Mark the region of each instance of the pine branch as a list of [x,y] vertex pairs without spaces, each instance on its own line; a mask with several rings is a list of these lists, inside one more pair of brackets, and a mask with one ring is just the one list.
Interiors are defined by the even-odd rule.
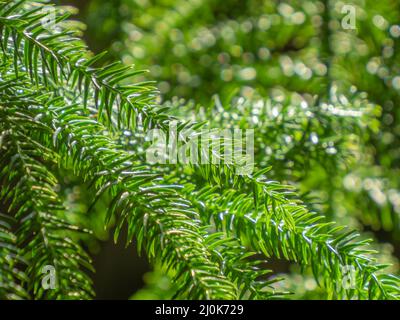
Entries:
[[[24,299],[29,298],[29,295],[23,287],[23,283],[29,281],[23,270],[26,265],[26,261],[22,256],[21,250],[17,245],[17,237],[12,231],[15,221],[7,215],[0,213],[0,300],[6,299],[9,300]],[[0,198],[2,198],[1,194]]]
[[225,233],[221,232],[214,232],[206,237],[206,241],[213,252],[217,254],[215,258],[220,261],[220,265],[224,268],[222,271],[230,277],[237,285],[239,289],[239,299],[246,299],[255,300],[277,299],[282,298],[288,292],[281,292],[275,289],[274,284],[282,279],[278,278],[267,278],[268,273],[269,275],[273,271],[262,267],[268,261],[260,260],[256,253],[250,251],[242,244],[240,240],[234,237],[227,237]]
[[[203,209],[201,216],[205,219],[205,223],[214,222],[216,228],[251,244],[254,250],[263,252],[267,257],[274,256],[298,263],[304,267],[310,266],[317,281],[325,287],[329,296],[339,298],[380,299],[399,299],[399,285],[400,279],[391,275],[378,274],[380,270],[386,267],[386,265],[377,264],[371,255],[372,251],[365,248],[369,240],[354,240],[359,236],[355,231],[340,232],[344,227],[331,227],[332,223],[322,222],[323,217],[310,212],[297,200],[288,198],[287,187],[266,179],[260,171],[257,178],[253,180],[254,193],[248,194],[240,192],[240,188],[228,189],[219,193],[217,188],[207,187],[197,192],[187,188],[192,203],[197,203],[199,207]],[[345,275],[343,268],[353,266],[356,271],[356,288],[347,288],[341,285]]]
[[[62,298],[82,299],[93,296],[92,281],[80,268],[92,269],[89,258],[79,245],[68,238],[69,231],[75,231],[80,230],[59,217],[59,211],[64,209],[54,189],[57,184],[57,180],[46,165],[46,160],[55,158],[52,151],[31,138],[31,132],[41,135],[46,129],[38,118],[34,118],[29,110],[32,101],[29,95],[16,98],[4,92],[11,83],[2,83],[2,97],[0,109],[0,114],[2,150],[0,160],[4,165],[0,178],[3,186],[2,196],[0,201],[7,210],[8,215],[15,217],[18,223],[18,228],[16,234],[18,244],[28,262],[26,272],[28,279],[27,288],[36,299],[45,298],[55,299]],[[46,271],[49,266],[55,270],[54,286],[48,290],[42,286],[45,282],[51,286],[51,282],[46,282]]]
[[[122,151],[104,134],[105,128],[94,120],[80,115],[85,113],[83,108],[76,106],[65,106],[61,99],[50,100],[48,96],[43,96],[40,102],[31,101],[31,105],[36,105],[36,115],[30,116],[30,120],[40,115],[48,114],[50,117],[41,117],[42,124],[48,124],[54,135],[38,136],[40,142],[56,149],[60,158],[60,163],[69,163],[74,169],[76,174],[87,180],[92,180],[92,184],[98,191],[98,197],[105,192],[109,192],[114,198],[110,206],[109,220],[113,214],[118,220],[115,236],[116,240],[124,223],[128,226],[128,243],[135,237],[139,248],[145,248],[149,258],[159,260],[168,268],[176,270],[176,281],[181,285],[177,293],[177,297],[204,298],[222,298],[227,299],[236,297],[236,287],[220,272],[218,264],[210,260],[211,254],[204,242],[205,232],[199,225],[199,218],[195,211],[191,210],[188,202],[181,199],[175,190],[178,186],[164,184],[155,171],[135,163],[133,155]],[[42,104],[48,105],[45,109]],[[19,99],[17,94],[14,99]],[[90,140],[85,138],[90,136]]]
[[138,121],[146,128],[155,126],[160,127],[165,127],[165,121],[169,119],[166,115],[159,111],[153,102],[155,91],[154,87],[150,86],[151,82],[145,82],[125,85],[123,80],[131,78],[145,71],[135,70],[118,62],[98,69],[93,65],[105,55],[91,56],[85,45],[76,35],[76,31],[63,27],[62,22],[69,17],[69,13],[63,13],[59,7],[54,7],[58,29],[54,31],[46,29],[41,20],[45,15],[39,11],[44,7],[39,4],[35,6],[33,1],[21,1],[13,6],[7,3],[0,6],[0,36],[3,52],[6,56],[10,55],[14,61],[14,72],[18,75],[20,66],[24,66],[32,81],[39,85],[43,85],[54,90],[58,90],[67,84],[71,88],[77,88],[83,97],[78,101],[86,106],[89,97],[94,97],[98,118],[115,124],[135,128]]
[[[118,239],[122,228],[128,228],[127,244],[135,239],[139,249],[144,249],[151,261],[162,261],[165,268],[175,270],[174,281],[180,286],[175,297],[196,299],[273,298],[279,293],[264,288],[272,287],[274,280],[261,280],[269,271],[258,267],[262,261],[252,261],[253,251],[299,263],[304,268],[310,266],[316,279],[326,290],[330,298],[399,299],[399,278],[381,273],[385,266],[374,262],[370,251],[365,248],[368,240],[355,240],[356,235],[321,221],[321,216],[310,212],[287,187],[265,177],[268,169],[241,177],[236,174],[236,165],[216,165],[193,166],[193,175],[181,170],[158,169],[144,164],[140,154],[123,151],[106,132],[127,128],[147,130],[156,127],[167,133],[169,122],[176,119],[152,101],[156,90],[147,83],[125,84],[127,80],[142,72],[117,63],[100,68],[95,67],[102,55],[92,57],[74,31],[63,25],[68,16],[57,7],[57,28],[51,32],[42,25],[41,1],[0,2],[0,38],[2,63],[0,73],[6,79],[13,73],[16,77],[8,81],[0,78],[0,128],[2,153],[0,159],[4,169],[0,171],[0,183],[5,186],[0,195],[0,201],[11,215],[16,217],[19,228],[16,232],[17,246],[8,227],[5,238],[0,228],[0,261],[8,261],[10,247],[17,254],[20,247],[26,257],[30,251],[36,252],[28,261],[29,290],[36,298],[91,297],[91,280],[81,270],[82,266],[90,267],[88,258],[74,240],[65,240],[63,235],[77,228],[57,217],[65,210],[53,188],[57,183],[48,163],[73,169],[76,175],[92,184],[97,199],[106,193],[112,196],[106,226],[113,216],[117,222],[114,239]],[[272,141],[276,144],[286,130],[302,131],[306,119],[305,129],[295,148],[289,148],[283,157],[292,159],[305,145],[314,115],[297,121],[285,118],[277,125],[266,117],[260,117],[259,148]],[[41,287],[42,267],[48,263],[56,267],[61,287],[55,291],[43,291]],[[348,289],[340,285],[345,274],[342,268],[350,265],[356,269],[356,287]],[[234,121],[222,119],[219,125],[239,125],[248,129],[247,119],[253,116],[251,106]],[[329,138],[335,135],[336,124],[325,128],[332,120],[329,114],[322,122],[318,116],[316,128]],[[23,274],[6,268],[6,281],[23,281]],[[201,128],[203,123],[180,122],[178,131]],[[13,292],[0,284],[0,293],[10,297],[24,296],[23,291]],[[178,182],[197,177],[202,190]],[[278,128],[271,138],[262,130]],[[271,160],[261,152],[262,163]],[[1,247],[3,241],[8,246],[6,252]]]

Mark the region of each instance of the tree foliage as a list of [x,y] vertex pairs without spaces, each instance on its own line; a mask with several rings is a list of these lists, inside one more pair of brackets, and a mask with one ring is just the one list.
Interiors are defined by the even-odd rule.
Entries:
[[[104,63],[105,54],[93,55],[80,38],[80,31],[70,19],[70,8],[54,6],[46,1],[0,1],[0,186],[0,298],[13,299],[85,299],[94,297],[90,254],[85,252],[85,241],[93,232],[93,225],[75,217],[65,203],[61,189],[64,171],[76,176],[79,184],[87,184],[92,196],[90,212],[100,200],[108,202],[100,225],[113,230],[115,241],[122,241],[122,232],[126,230],[126,245],[132,243],[167,274],[174,286],[171,297],[197,299],[278,299],[289,295],[267,263],[273,259],[281,259],[297,265],[304,276],[313,276],[319,287],[321,297],[335,299],[400,299],[399,279],[370,247],[379,248],[365,235],[332,222],[336,217],[334,199],[327,201],[327,209],[316,204],[304,191],[317,186],[326,194],[334,194],[336,184],[317,179],[320,174],[327,179],[346,176],[346,167],[353,168],[358,156],[375,143],[381,109],[375,100],[355,89],[345,90],[343,84],[317,74],[298,82],[278,75],[276,82],[267,76],[254,85],[259,91],[248,96],[245,89],[227,96],[224,92],[235,88],[220,88],[212,82],[201,88],[207,93],[221,92],[208,107],[182,99],[159,100],[159,92],[154,83],[144,80],[144,72],[121,62]],[[151,164],[146,161],[146,134],[155,128],[168,134],[170,123],[177,123],[179,134],[212,128],[255,129],[255,172],[237,175],[238,164]],[[154,31],[151,18],[136,24],[147,31],[141,41],[147,49],[155,49],[154,56],[164,68],[173,63],[159,50],[174,50],[166,37],[175,34],[183,18],[190,19],[200,12],[208,22],[208,10],[222,14],[223,10],[212,1],[180,1],[181,13],[171,16],[160,33]],[[288,41],[300,32],[316,35],[308,23],[296,28],[296,19],[291,27],[274,26],[280,33],[267,40],[277,53],[273,55],[274,65],[281,59],[293,59],[279,53],[285,46],[294,45],[293,52],[301,51],[295,59],[309,59],[318,68],[326,68],[324,55],[319,60],[311,54],[315,48]],[[44,266],[54,266],[57,282],[54,290],[43,289]],[[175,85],[173,81],[170,85],[187,98],[197,98],[197,89]],[[48,13],[43,11],[45,5],[55,9],[55,26],[49,27],[42,22]],[[246,28],[246,20],[230,28],[239,38]],[[349,266],[353,271],[353,286],[342,285]],[[155,5],[153,17],[169,16],[169,12]],[[262,1],[267,12],[272,12],[278,5],[272,1]],[[182,39],[195,39],[197,24]],[[222,22],[212,30],[222,35],[226,26]],[[304,21],[311,19],[313,9],[303,10]],[[335,56],[328,47],[320,49],[331,57]],[[398,218],[389,218],[392,231]],[[342,57],[334,61],[339,69]],[[284,18],[286,8],[278,7]],[[253,35],[256,40],[261,36],[258,31]],[[326,1],[325,11],[332,10]],[[388,172],[392,167],[381,165]],[[226,39],[219,44],[224,49]],[[208,72],[193,63],[193,67]],[[321,214],[326,209],[328,218]]]

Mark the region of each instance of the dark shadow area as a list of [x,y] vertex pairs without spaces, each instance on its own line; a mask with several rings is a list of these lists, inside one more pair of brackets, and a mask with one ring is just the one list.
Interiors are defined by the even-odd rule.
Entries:
[[101,250],[97,255],[93,256],[93,262],[96,273],[93,275],[94,287],[96,295],[96,299],[127,299],[136,291],[144,285],[143,279],[143,275],[149,271],[149,265],[145,257],[138,255],[135,247],[132,245],[126,248],[124,241],[119,241],[116,245],[112,239],[102,244]]

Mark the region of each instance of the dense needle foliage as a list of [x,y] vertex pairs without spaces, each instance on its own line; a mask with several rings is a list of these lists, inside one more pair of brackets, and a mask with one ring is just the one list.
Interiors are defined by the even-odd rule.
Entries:
[[[95,299],[91,245],[108,234],[145,254],[154,270],[148,277],[147,287],[136,293],[135,298],[220,299],[279,299],[283,298],[322,299],[400,299],[400,283],[398,261],[400,241],[399,140],[400,67],[399,63],[400,5],[397,1],[347,1],[357,9],[356,30],[346,30],[341,27],[342,1],[203,0],[157,1],[124,0],[79,2],[82,18],[88,23],[87,40],[94,50],[108,49],[107,53],[93,54],[82,39],[82,25],[70,17],[75,9],[46,1],[0,0],[0,299]],[[204,132],[209,129],[254,129],[254,170],[240,175],[240,162],[190,164],[177,163],[155,164],[147,160],[148,134],[156,129],[168,136],[171,125],[175,125],[180,136],[190,132]],[[43,284],[48,266],[55,269],[56,283],[54,288],[46,288]],[[211,143],[212,152],[224,153],[226,145]],[[49,13],[54,14],[52,24],[47,22]],[[288,270],[275,271],[282,263]]]

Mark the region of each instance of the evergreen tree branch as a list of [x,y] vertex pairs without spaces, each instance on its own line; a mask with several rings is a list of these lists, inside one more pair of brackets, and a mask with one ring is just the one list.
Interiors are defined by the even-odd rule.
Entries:
[[[87,298],[93,295],[92,283],[90,279],[80,268],[92,269],[89,258],[80,246],[67,237],[69,231],[75,231],[79,229],[59,217],[59,212],[64,209],[54,189],[57,184],[57,180],[46,165],[45,161],[54,158],[54,154],[47,148],[31,138],[28,132],[37,131],[39,135],[46,129],[37,118],[33,118],[28,110],[31,102],[29,96],[19,97],[8,96],[5,92],[10,83],[2,84],[2,97],[0,109],[0,116],[2,149],[0,162],[4,164],[0,177],[3,188],[0,201],[7,210],[8,215],[15,217],[18,223],[16,235],[19,246],[23,249],[23,255],[28,261],[26,272],[28,278],[27,289],[36,299],[45,298],[55,299],[60,298]],[[54,287],[47,290],[42,285],[45,281],[47,266],[54,268],[55,272]]]

